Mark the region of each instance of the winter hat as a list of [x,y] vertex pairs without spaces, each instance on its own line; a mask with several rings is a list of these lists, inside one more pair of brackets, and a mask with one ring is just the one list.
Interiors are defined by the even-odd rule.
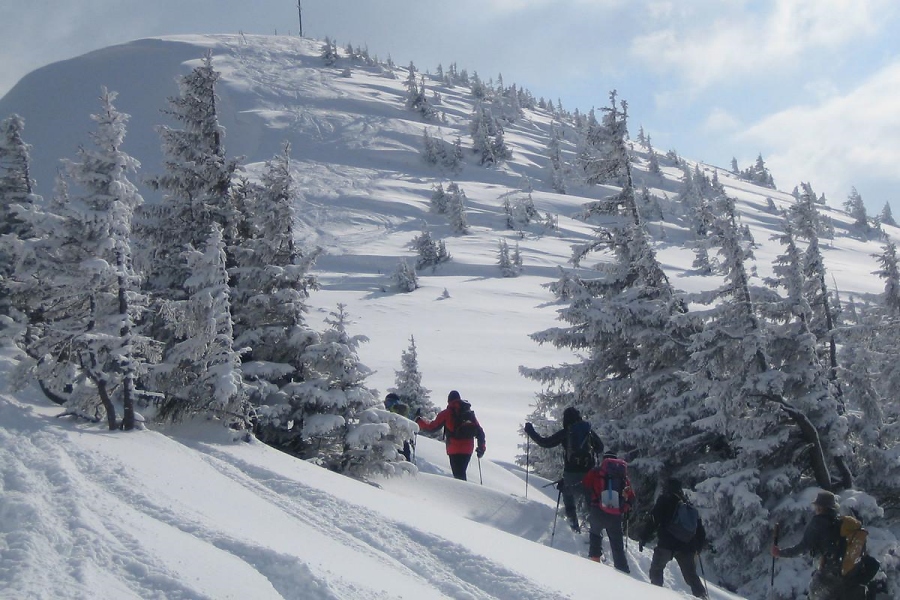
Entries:
[[459,392],[455,390],[452,390],[448,395],[448,401],[461,400],[461,397]]
[[830,510],[836,510],[838,507],[836,495],[828,491],[820,491],[813,503],[815,505]]
[[385,407],[389,409],[395,405],[400,402],[400,397],[395,393],[391,392],[386,395],[384,402]]
[[573,407],[569,407],[564,410],[563,415],[563,427],[567,427],[572,424],[581,420],[581,416],[577,408]]

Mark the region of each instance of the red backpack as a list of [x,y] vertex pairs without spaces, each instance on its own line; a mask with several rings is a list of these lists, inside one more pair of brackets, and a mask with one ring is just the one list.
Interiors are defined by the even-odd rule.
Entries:
[[593,468],[584,476],[583,485],[590,491],[591,499],[591,504],[610,514],[619,515],[623,514],[629,510],[633,495],[627,475],[627,464],[623,459],[607,457],[603,459],[599,466]]

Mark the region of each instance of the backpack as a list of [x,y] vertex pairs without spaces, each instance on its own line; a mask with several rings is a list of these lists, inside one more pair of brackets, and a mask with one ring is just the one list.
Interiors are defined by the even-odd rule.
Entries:
[[472,439],[478,436],[480,429],[474,412],[471,408],[470,403],[462,400],[460,410],[451,412],[453,420],[453,431],[447,431],[449,437],[457,439]]
[[591,426],[589,422],[582,420],[572,424],[567,428],[566,449],[566,461],[570,467],[580,470],[588,471],[595,463],[592,452],[591,434]]
[[700,519],[698,510],[692,505],[680,498],[679,499],[672,516],[665,526],[665,530],[677,540],[686,544],[692,541],[696,535],[698,526]]
[[590,483],[591,495],[591,504],[610,514],[619,515],[625,513],[625,507],[627,480],[627,464],[624,460],[617,458],[604,458],[599,466],[592,469],[586,477]]
[[848,515],[835,518],[835,526],[837,531],[836,542],[836,555],[840,562],[842,577],[858,577],[862,570],[867,571],[867,580],[861,583],[867,583],[878,571],[877,561],[872,560],[866,560],[867,556],[865,553],[868,531],[862,527],[862,523],[854,517]]

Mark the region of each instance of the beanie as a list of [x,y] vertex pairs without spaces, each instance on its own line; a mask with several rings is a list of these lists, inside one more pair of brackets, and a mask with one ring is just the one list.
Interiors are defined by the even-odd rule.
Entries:
[[456,390],[452,390],[448,395],[448,401],[459,400],[461,399],[460,393]]

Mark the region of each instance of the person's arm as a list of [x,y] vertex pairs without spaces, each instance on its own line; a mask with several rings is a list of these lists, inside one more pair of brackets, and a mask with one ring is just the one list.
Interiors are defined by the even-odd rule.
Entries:
[[533,425],[530,423],[526,423],[524,429],[525,433],[539,446],[543,448],[551,448],[559,445],[565,440],[565,429],[562,429],[548,437],[544,437],[535,431]]
[[805,528],[802,538],[796,545],[785,548],[780,548],[773,545],[773,554],[778,557],[790,558],[798,556],[812,549],[814,541],[818,533],[816,529],[816,521],[814,517]]
[[439,413],[433,421],[427,421],[421,417],[417,417],[415,422],[419,425],[420,429],[430,432],[437,430],[445,425],[448,418],[449,409],[445,409]]
[[604,445],[599,435],[594,432],[593,427],[590,432],[590,436],[592,448],[595,454],[602,455],[604,451]]
[[485,437],[485,433],[482,427],[476,417],[475,422],[478,427],[478,431],[476,435],[477,444],[476,449],[476,454],[479,459],[484,455],[486,448]]

